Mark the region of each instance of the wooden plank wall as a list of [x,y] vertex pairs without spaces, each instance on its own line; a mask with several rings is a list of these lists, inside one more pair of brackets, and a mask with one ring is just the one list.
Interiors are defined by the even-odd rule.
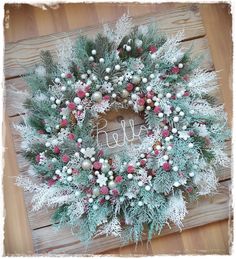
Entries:
[[[193,44],[193,54],[197,55],[203,54],[205,58],[203,64],[204,68],[210,71],[218,69],[219,63],[213,54],[213,61],[211,57],[211,52],[208,45],[207,37],[211,32],[210,28],[206,32],[203,22],[208,13],[213,12],[212,17],[214,17],[214,13],[211,8],[207,11],[208,6],[203,7],[191,4],[136,5],[115,5],[116,13],[110,11],[114,9],[114,5],[61,5],[57,11],[51,9],[45,13],[39,9],[26,5],[19,7],[6,6],[4,10],[10,10],[10,16],[14,16],[9,25],[11,30],[5,30],[6,41],[10,42],[6,45],[5,54],[6,98],[6,109],[10,124],[21,121],[19,114],[21,114],[19,94],[15,95],[9,90],[16,89],[22,92],[25,90],[25,83],[18,77],[25,72],[25,68],[29,68],[38,61],[38,55],[41,49],[49,49],[53,51],[55,46],[55,39],[61,39],[68,37],[75,39],[78,31],[77,28],[88,26],[82,29],[82,33],[91,36],[101,29],[100,22],[114,20],[120,16],[125,10],[129,9],[130,13],[135,17],[134,21],[138,24],[154,21],[158,23],[160,28],[169,34],[173,34],[184,27],[185,33],[185,39],[183,43],[185,48]],[[105,237],[97,239],[86,249],[73,237],[68,229],[61,232],[54,232],[51,227],[50,218],[53,210],[42,210],[35,214],[30,212],[30,204],[29,202],[31,195],[25,194],[25,202],[28,213],[29,226],[32,230],[32,234],[34,249],[35,253],[50,253],[54,254],[73,253],[103,253],[108,250],[112,249],[111,253],[118,253],[123,254],[122,250],[113,250],[121,245],[120,241],[114,238],[107,238]],[[204,198],[190,208],[190,212],[185,221],[185,229],[191,228],[201,225],[220,220],[227,219],[229,214],[230,169],[220,170],[220,184],[219,193],[211,199]],[[84,23],[79,20],[76,24],[72,24],[72,19],[67,19],[70,25],[66,24],[56,29],[49,26],[43,30],[41,26],[46,20],[41,18],[48,18],[48,12],[55,14],[54,19],[59,22],[64,19],[59,19],[59,14],[64,15],[67,13],[77,18],[76,7],[79,12],[84,13]],[[20,153],[20,139],[18,133],[12,129],[12,134],[20,173],[25,173],[28,167],[27,163],[22,157]],[[227,101],[226,110],[231,118],[230,92],[229,83],[221,86],[221,93],[217,92],[219,99],[223,102]],[[25,11],[28,10],[27,15],[31,15],[31,30],[27,30],[26,36],[22,33],[18,34],[17,28],[22,28],[24,19],[22,18],[21,7]],[[120,114],[111,113],[105,117],[109,122],[109,131],[118,130],[119,124]],[[6,253],[9,254],[17,250],[6,237]],[[143,121],[137,116],[135,118],[133,113],[127,113],[125,117],[122,113],[124,119],[134,118],[137,126]],[[152,253],[157,254],[159,249],[155,249],[155,245],[151,245],[152,249],[141,250],[148,254]],[[178,231],[174,228],[170,230],[166,228],[162,235],[169,236],[170,233]],[[25,253],[32,253],[32,247],[29,240],[29,246],[27,249],[20,245]],[[96,20],[89,18],[94,11],[97,15]],[[224,64],[230,64],[230,55],[225,55],[228,59]],[[172,253],[179,253],[173,248],[169,248]],[[226,244],[224,249],[219,251],[228,251],[228,247]],[[17,39],[22,39],[22,41],[16,42],[11,42]],[[41,35],[56,32],[55,34],[41,36]],[[85,12],[91,14],[85,18]],[[39,32],[33,31],[36,26]],[[9,199],[5,199],[5,203],[9,203]],[[8,210],[9,220],[11,214],[9,210]],[[42,20],[42,24],[35,24]],[[203,21],[200,13],[200,9],[203,16]],[[6,188],[6,194],[10,189]],[[151,241],[153,243],[160,238]],[[35,17],[39,18],[35,22]],[[165,240],[163,236],[160,240]],[[187,252],[182,248],[182,252]],[[36,35],[41,37],[34,38]],[[66,33],[62,31],[70,31]],[[210,251],[206,249],[206,253]],[[50,26],[50,19],[48,23]],[[27,226],[23,229],[26,230]]]

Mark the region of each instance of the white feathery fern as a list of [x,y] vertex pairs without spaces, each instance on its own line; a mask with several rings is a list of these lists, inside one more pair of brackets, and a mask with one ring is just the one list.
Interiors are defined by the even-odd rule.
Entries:
[[188,86],[191,94],[207,94],[211,92],[216,89],[218,87],[216,79],[216,73],[214,72],[208,72],[202,69],[196,69],[193,71],[193,75],[189,78]]
[[114,30],[110,28],[107,24],[104,24],[103,28],[103,32],[109,40],[110,42],[114,43],[114,48],[117,48],[124,37],[131,33],[132,25],[132,18],[130,17],[126,14],[124,14],[117,22]]
[[56,52],[58,61],[58,67],[61,71],[66,72],[68,72],[68,67],[70,67],[71,61],[73,61],[75,56],[74,52],[73,43],[69,38],[67,38],[57,42]]
[[154,54],[156,58],[157,59],[161,59],[167,61],[165,62],[175,63],[182,58],[184,53],[180,47],[179,48],[180,42],[183,39],[184,33],[185,32],[181,31],[174,36],[169,38]]
[[186,214],[187,214],[186,203],[184,200],[181,190],[180,192],[179,190],[178,194],[173,194],[169,199],[168,206],[166,214],[167,218],[168,219],[181,229],[183,226],[182,222]]
[[103,235],[109,236],[113,236],[112,235],[116,237],[121,236],[121,228],[119,219],[117,217],[113,217],[111,221],[102,225],[98,230],[95,235],[95,237]]
[[[202,159],[201,165],[202,169],[197,172],[193,180],[194,182],[197,186],[199,191],[198,190],[199,195],[204,195],[209,194],[217,189],[218,181],[217,177],[216,177],[214,168],[212,167],[208,164]],[[205,164],[205,168],[204,166]]]

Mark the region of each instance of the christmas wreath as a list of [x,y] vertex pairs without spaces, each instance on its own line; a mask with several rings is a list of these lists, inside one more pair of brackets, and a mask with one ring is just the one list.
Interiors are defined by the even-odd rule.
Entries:
[[[169,37],[157,30],[154,25],[132,27],[131,18],[124,14],[113,29],[104,24],[104,32],[99,34],[92,40],[80,34],[74,45],[69,39],[60,42],[56,51],[56,63],[49,51],[42,51],[41,56],[42,62],[24,77],[29,87],[30,97],[23,103],[26,110],[23,124],[15,125],[22,136],[22,151],[31,164],[28,172],[30,176],[21,176],[17,178],[17,184],[33,194],[32,202],[34,211],[47,207],[57,208],[52,218],[56,227],[69,226],[82,242],[100,235],[111,235],[124,237],[126,241],[132,240],[137,241],[142,238],[142,234],[147,228],[149,240],[156,233],[160,233],[164,225],[172,222],[180,228],[187,212],[186,203],[201,196],[215,191],[217,186],[216,168],[229,165],[229,160],[225,152],[225,140],[231,136],[227,126],[227,120],[222,105],[217,105],[211,93],[216,87],[216,73],[197,68],[202,58],[190,58],[191,49],[184,50],[180,45],[183,33],[179,32],[176,36]],[[144,117],[148,129],[139,144],[126,145],[120,153],[112,154],[109,148],[100,148],[93,135],[94,125],[100,115],[114,108],[125,108],[130,109]]]

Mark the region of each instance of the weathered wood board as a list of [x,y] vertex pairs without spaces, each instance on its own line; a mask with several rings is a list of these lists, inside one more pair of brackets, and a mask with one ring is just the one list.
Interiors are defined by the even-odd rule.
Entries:
[[[97,238],[89,243],[87,246],[83,243],[79,243],[76,237],[72,236],[72,233],[67,229],[62,230],[63,235],[51,227],[41,228],[37,230],[33,231],[33,240],[35,247],[36,253],[63,254],[95,254],[103,252],[120,246],[124,246],[122,239],[113,237],[103,237]],[[212,198],[204,198],[192,205],[187,216],[184,221],[184,228],[182,229],[187,229],[206,224],[210,222],[216,221],[228,218],[230,216],[229,205],[229,192],[231,181],[222,182],[219,188],[219,193]],[[166,235],[180,230],[172,226],[172,228],[165,227],[161,234],[162,235]]]
[[[19,115],[22,111],[20,108],[22,101],[21,94],[15,94],[10,90],[17,89],[21,93],[26,91],[26,86],[23,80],[19,76],[39,62],[39,54],[42,49],[48,49],[54,52],[57,41],[68,37],[73,40],[78,36],[78,30],[66,33],[60,33],[22,41],[15,43],[7,44],[5,50],[5,66],[6,88],[5,99],[6,109],[10,118],[11,123],[18,123],[21,119]],[[29,224],[32,230],[33,241],[36,253],[67,254],[100,253],[122,245],[121,240],[114,238],[101,237],[94,240],[88,244],[87,248],[72,236],[68,228],[59,232],[54,232],[51,225],[50,218],[54,209],[42,210],[36,213],[30,211],[31,207],[30,202],[31,194],[25,193],[25,200],[28,211]],[[187,48],[193,44],[192,52],[194,56],[202,55],[204,58],[202,67],[209,71],[214,70],[214,65],[212,60],[200,14],[198,8],[194,5],[183,4],[168,10],[163,10],[152,16],[144,16],[133,19],[135,24],[144,24],[152,22],[156,22],[161,30],[169,34],[173,34],[184,28],[185,34],[183,47]],[[230,214],[229,191],[231,173],[229,168],[219,170],[219,180],[221,181],[218,194],[212,198],[203,198],[197,203],[189,207],[189,214],[185,220],[184,224],[186,229],[202,225],[219,220],[228,218]],[[105,117],[108,122],[107,132],[110,135],[116,132],[121,132],[120,125],[120,119],[133,119],[135,123],[135,130],[138,130],[143,121],[140,117],[132,112],[126,112],[125,114],[112,112]],[[12,131],[19,168],[20,174],[26,174],[29,166],[27,161],[22,157],[20,146],[21,140],[18,133],[12,127]],[[80,30],[82,34],[92,37],[103,27],[99,25]],[[169,229],[165,228],[161,235],[165,235],[179,230],[175,228]],[[104,135],[100,135],[100,141],[104,141]],[[231,150],[229,143],[229,155]],[[127,130],[128,134],[131,132]]]
[[[78,34],[78,30],[74,31],[54,34],[26,40],[14,43],[7,44],[5,50],[5,68],[4,70],[6,78],[18,76],[25,73],[27,68],[31,67],[39,62],[39,54],[42,49],[47,49],[55,53],[55,47],[58,41],[68,38],[75,40]],[[168,10],[162,10],[155,15],[150,16],[148,15],[140,17],[136,17],[133,21],[135,25],[140,24],[147,24],[151,22],[157,23],[160,29],[168,34],[174,34],[183,29],[185,33],[185,40],[205,35],[204,27],[200,16],[199,9],[194,5],[183,4],[175,8],[171,8]],[[99,31],[102,29],[102,24],[97,26],[91,26],[81,30],[82,34],[92,37]]]

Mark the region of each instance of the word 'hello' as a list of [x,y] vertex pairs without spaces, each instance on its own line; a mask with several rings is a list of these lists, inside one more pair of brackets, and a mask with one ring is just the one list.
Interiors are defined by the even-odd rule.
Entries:
[[[149,130],[143,125],[141,125],[139,130],[138,133],[135,133],[134,128],[134,120],[131,119],[127,122],[129,122],[129,126],[131,130],[131,135],[129,138],[126,131],[127,125],[126,127],[126,122],[125,120],[121,120],[121,123],[120,121],[122,131],[120,137],[119,134],[116,132],[112,133],[112,139],[111,143],[113,143],[113,145],[110,144],[107,132],[104,130],[107,126],[107,120],[105,119],[100,119],[96,126],[96,138],[98,146],[99,144],[98,138],[99,134],[105,134],[105,142],[108,147],[112,149],[112,148],[121,147],[125,145],[129,142],[131,142],[138,139],[141,140],[142,133],[143,131],[147,132]],[[104,126],[100,127],[99,128],[99,124],[102,122],[100,121],[105,121]]]

